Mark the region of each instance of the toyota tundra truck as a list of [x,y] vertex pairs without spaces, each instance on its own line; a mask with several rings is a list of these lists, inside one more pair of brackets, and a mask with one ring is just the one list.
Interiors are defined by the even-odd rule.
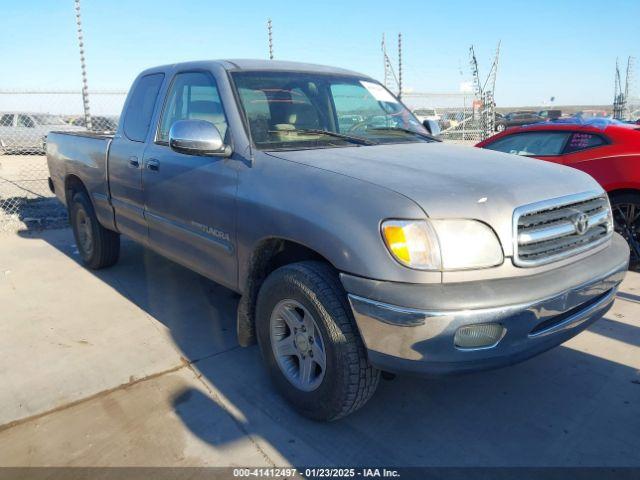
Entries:
[[66,206],[82,262],[91,270],[111,266],[118,260],[121,234],[238,293],[237,330],[240,345],[258,344],[267,370],[277,390],[302,414],[321,421],[340,418],[363,406],[376,390],[381,372],[441,375],[506,366],[539,354],[575,336],[606,313],[627,270],[629,253],[626,242],[613,231],[611,209],[605,192],[589,175],[565,166],[437,141],[400,101],[375,79],[344,69],[281,61],[225,60],[175,64],[146,70],[137,77],[127,98],[116,134],[62,132],[50,134],[46,145],[51,189]]

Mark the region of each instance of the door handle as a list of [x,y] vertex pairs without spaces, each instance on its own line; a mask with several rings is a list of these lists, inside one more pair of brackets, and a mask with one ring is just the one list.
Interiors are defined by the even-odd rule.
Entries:
[[129,158],[129,166],[133,168],[138,168],[139,166],[139,162],[137,157],[136,156],[132,156],[130,157]]
[[159,170],[159,166],[160,164],[158,160],[154,159],[148,159],[146,162],[146,168],[152,171],[157,171]]

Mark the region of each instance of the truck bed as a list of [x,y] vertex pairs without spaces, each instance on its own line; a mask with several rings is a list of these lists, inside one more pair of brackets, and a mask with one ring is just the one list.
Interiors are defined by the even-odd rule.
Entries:
[[107,158],[109,147],[114,135],[110,133],[80,131],[78,132],[52,132],[48,135],[46,152],[48,165],[54,192],[61,201],[66,204],[65,180],[73,176],[79,178],[94,201],[108,198]]

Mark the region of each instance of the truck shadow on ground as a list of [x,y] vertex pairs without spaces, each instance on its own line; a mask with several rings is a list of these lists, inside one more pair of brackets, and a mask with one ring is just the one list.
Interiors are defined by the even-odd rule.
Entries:
[[[248,434],[266,444],[267,456],[274,452],[294,465],[414,465],[418,466],[537,465],[640,465],[636,434],[640,429],[640,374],[635,368],[614,361],[562,346],[517,366],[469,375],[428,380],[402,377],[382,382],[376,395],[364,408],[343,420],[326,424],[309,421],[295,414],[272,388],[261,363],[258,347],[238,348],[234,325],[238,295],[129,241],[123,242],[120,262],[114,267],[93,274],[148,313],[152,320],[165,324],[178,349],[210,388],[186,388],[170,399],[176,414],[193,434],[216,448],[224,448]],[[640,345],[640,329],[607,317],[594,333],[637,349]],[[46,240],[75,261],[79,261],[69,229],[57,236],[41,235]],[[228,435],[215,429],[222,408],[233,417],[240,430]],[[25,237],[41,236],[36,232],[26,232]]]

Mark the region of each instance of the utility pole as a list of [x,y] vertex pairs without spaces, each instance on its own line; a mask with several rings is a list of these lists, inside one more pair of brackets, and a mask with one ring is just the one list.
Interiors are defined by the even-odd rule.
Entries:
[[272,22],[271,18],[269,18],[267,23],[268,33],[268,39],[269,55],[269,59],[272,60],[274,59],[273,50],[273,45],[272,26]]
[[85,56],[81,18],[80,4],[80,0],[75,0],[75,4],[77,28],[77,33],[80,57],[82,80],[82,93],[84,113],[86,129],[92,130],[92,125],[89,102],[87,77],[86,72]]

